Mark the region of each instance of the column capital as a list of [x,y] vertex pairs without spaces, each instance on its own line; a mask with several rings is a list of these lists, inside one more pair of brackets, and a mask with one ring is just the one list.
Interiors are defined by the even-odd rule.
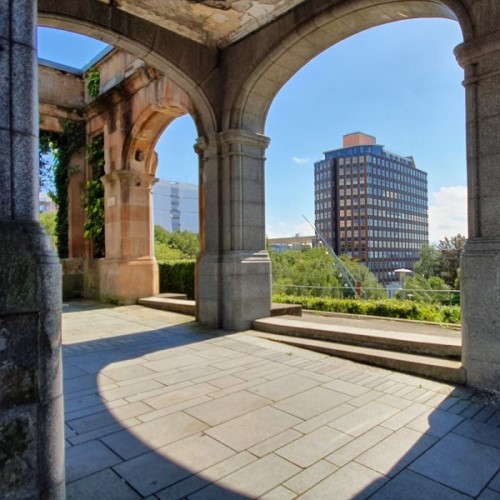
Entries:
[[136,187],[143,187],[150,188],[154,184],[160,180],[154,176],[155,175],[146,172],[142,172],[131,170],[115,170],[101,177],[101,182],[110,182],[121,181],[125,180],[134,182]]
[[241,145],[257,147],[265,149],[269,146],[270,142],[270,138],[262,134],[257,133],[240,129],[229,129],[224,131],[223,131],[218,134],[222,142],[228,145],[239,144]]
[[198,138],[194,146],[194,150],[200,157],[209,158],[217,154],[222,146],[224,151],[236,154],[262,159],[264,152],[270,144],[270,138],[261,134],[239,129],[229,129],[209,136],[202,136]]
[[457,46],[454,50],[455,57],[460,65],[465,71],[465,77],[464,85],[474,83],[479,79],[500,75],[500,32],[494,32],[489,34],[469,40]]

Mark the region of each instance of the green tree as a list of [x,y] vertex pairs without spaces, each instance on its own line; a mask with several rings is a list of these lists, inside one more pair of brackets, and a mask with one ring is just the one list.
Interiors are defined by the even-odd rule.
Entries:
[[[57,251],[60,258],[64,258],[68,257],[68,188],[69,180],[72,174],[71,161],[73,154],[82,148],[85,144],[85,126],[83,122],[62,121],[63,132],[59,133],[40,132],[39,149],[41,155],[52,154],[53,162],[50,167],[53,168],[53,178],[55,193],[48,193],[58,206],[56,219]],[[47,168],[41,165],[42,171]]]
[[386,296],[383,286],[378,281],[376,277],[368,268],[352,257],[347,255],[342,255],[340,258],[355,280],[361,284],[362,294],[362,298],[382,298]]
[[54,165],[51,160],[51,156],[50,145],[47,143],[42,145],[39,149],[39,191],[48,191],[53,190],[54,178]]
[[155,249],[155,255],[158,260],[174,260],[191,259],[196,258],[199,252],[199,238],[197,234],[186,231],[179,231],[169,232],[159,225],[155,225],[154,229]]
[[399,294],[399,298],[411,298],[419,302],[434,303],[445,303],[449,302],[451,298],[450,294],[445,291],[451,289],[440,276],[432,276],[427,278],[419,274],[415,274],[406,279],[404,285],[404,292]]
[[466,237],[460,234],[458,234],[450,238],[446,237],[442,241],[441,239],[437,247],[440,252],[441,252],[442,260],[440,275],[447,284],[451,287],[455,287],[457,283],[459,284],[458,276],[459,277],[460,256],[466,241]]
[[[278,253],[271,251],[272,273],[275,290],[289,294],[295,294],[316,296],[325,295],[336,297],[355,295],[351,289],[345,286],[346,282],[343,269],[336,263],[331,255],[323,248],[301,250],[292,250]],[[374,276],[367,268],[353,259],[343,256],[342,261],[354,278],[361,283],[367,294],[383,294],[383,289]]]
[[50,237],[52,246],[54,251],[56,251],[57,245],[56,224],[57,220],[57,212],[41,212],[39,219],[42,226]]
[[442,254],[440,250],[433,245],[426,243],[420,250],[420,259],[415,264],[413,269],[414,273],[421,275],[425,278],[429,278],[432,276],[439,276],[441,271],[442,263]]

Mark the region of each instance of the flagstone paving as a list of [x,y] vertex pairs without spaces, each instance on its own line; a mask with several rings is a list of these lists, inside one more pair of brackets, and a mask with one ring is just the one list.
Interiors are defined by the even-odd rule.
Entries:
[[113,307],[87,301],[65,303],[63,310],[63,348],[65,409],[67,498],[72,499],[242,499],[246,498],[297,499],[500,499],[500,409],[497,396],[343,360],[238,333],[211,330],[196,324],[191,317],[137,306]]

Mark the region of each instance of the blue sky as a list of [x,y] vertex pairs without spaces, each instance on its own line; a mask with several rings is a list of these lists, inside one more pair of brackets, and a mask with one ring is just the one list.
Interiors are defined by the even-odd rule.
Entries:
[[[463,74],[454,57],[452,49],[463,40],[458,24],[450,20],[430,19],[401,21],[362,32],[327,50],[310,62],[289,81],[277,95],[271,107],[266,124],[266,133],[271,139],[266,165],[266,231],[269,237],[313,233],[301,216],[314,220],[314,193],[313,178],[314,162],[322,158],[324,151],[342,146],[342,135],[359,130],[376,136],[379,143],[398,154],[414,156],[418,168],[428,172],[430,241],[435,242],[444,237],[466,232],[465,98],[462,84]],[[197,158],[192,149],[197,135],[191,117],[180,117],[164,132],[156,147],[159,157],[158,177],[197,183]],[[101,42],[55,30],[39,29],[39,56],[80,68],[105,46]]]

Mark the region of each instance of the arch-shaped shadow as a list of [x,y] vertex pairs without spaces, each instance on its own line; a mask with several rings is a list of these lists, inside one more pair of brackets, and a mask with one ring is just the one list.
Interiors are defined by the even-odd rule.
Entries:
[[[188,414],[180,414],[181,409],[208,399],[190,380],[198,372],[198,377],[203,378],[202,371],[208,376],[216,370],[209,366],[210,359],[199,358],[195,360],[196,354],[177,354],[175,348],[184,348],[217,336],[199,326],[189,318],[185,322],[141,331],[80,342],[63,347],[66,440],[70,445],[66,451],[66,477],[68,498],[142,498],[172,486],[165,497],[181,498],[188,494],[210,486],[210,498],[248,498],[215,483],[215,479],[205,478],[198,472],[238,455],[235,451],[200,433],[209,426]],[[100,310],[104,313],[114,309],[102,304],[82,302],[65,303],[64,323],[70,324],[69,314]],[[146,364],[164,364],[169,367],[164,373],[139,365],[136,360],[146,358]],[[127,371],[137,382],[126,383]],[[183,366],[199,366],[182,371]],[[118,327],[121,322],[117,317],[114,324]],[[190,400],[198,389],[199,396]],[[174,453],[180,453],[177,463]],[[124,386],[116,384],[125,380]],[[144,399],[154,406],[144,404]]]
[[418,379],[423,387],[418,387],[413,377],[340,362],[301,351],[233,338],[230,334],[205,329],[190,321],[160,326],[164,319],[143,308],[115,308],[78,302],[69,307],[79,315],[74,326],[70,314],[65,314],[63,323],[78,336],[92,327],[90,339],[65,346],[66,381],[65,387],[68,440],[73,446],[67,449],[68,498],[89,498],[94,490],[98,498],[137,498],[155,494],[159,498],[254,498],[279,493],[302,498],[472,498],[484,491],[497,495],[500,465],[499,409],[484,404],[473,391],[462,387],[446,390],[438,383]]

